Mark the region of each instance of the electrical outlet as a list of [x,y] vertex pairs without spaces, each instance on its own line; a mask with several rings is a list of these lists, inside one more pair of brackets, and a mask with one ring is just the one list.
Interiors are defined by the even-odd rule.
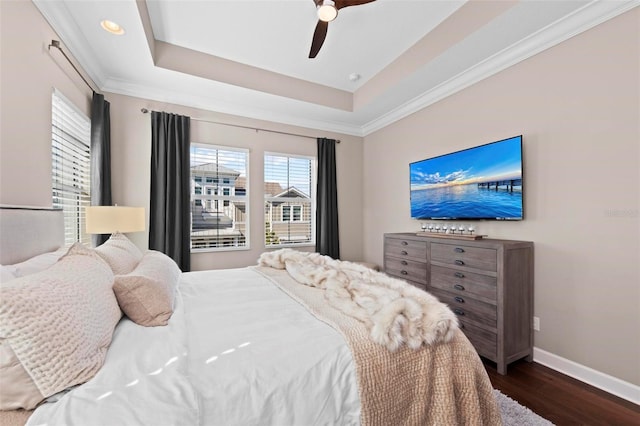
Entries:
[[536,331],[540,331],[540,318],[535,316],[533,318],[533,329]]

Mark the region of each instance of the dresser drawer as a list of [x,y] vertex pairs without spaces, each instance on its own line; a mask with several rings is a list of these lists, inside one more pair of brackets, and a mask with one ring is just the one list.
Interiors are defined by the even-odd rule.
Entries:
[[453,268],[431,265],[430,285],[435,288],[452,292],[462,296],[469,295],[482,297],[487,301],[495,302],[497,298],[497,281],[496,277],[465,271],[463,272]]
[[431,261],[447,264],[458,267],[465,267],[494,272],[497,270],[497,254],[495,249],[488,248],[474,247],[462,245],[436,243],[431,243]]
[[427,252],[427,243],[422,241],[417,241],[392,238],[385,238],[385,257],[390,256],[411,259],[418,261],[426,262]]
[[430,286],[427,291],[434,295],[442,302],[448,305],[453,312],[461,319],[483,324],[495,329],[497,325],[497,311],[496,306],[480,301],[474,299],[470,297],[460,296],[454,293],[434,289]]
[[427,279],[427,266],[426,262],[420,262],[407,259],[401,259],[390,257],[386,257],[385,262],[385,272],[390,275],[403,279],[413,281],[422,284],[426,287]]
[[495,361],[495,359],[497,352],[497,334],[474,325],[463,319],[460,319],[460,327],[469,340],[473,345],[479,354]]
[[456,314],[461,330],[479,354],[495,362],[499,374],[507,374],[507,364],[525,357],[530,361],[533,356],[533,338],[531,324],[533,302],[532,298],[534,278],[533,243],[526,241],[507,240],[486,238],[475,240],[462,238],[457,236],[450,238],[413,232],[409,233],[384,233],[384,255],[385,271],[395,278],[404,278],[407,283],[424,289],[449,307]]

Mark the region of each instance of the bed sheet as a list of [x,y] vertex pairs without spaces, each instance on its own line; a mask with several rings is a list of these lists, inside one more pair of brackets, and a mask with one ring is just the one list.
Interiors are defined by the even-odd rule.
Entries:
[[140,327],[124,317],[118,326],[104,366],[93,379],[61,396],[58,401],[42,404],[30,418],[27,425],[268,425],[359,425],[360,406],[355,368],[351,353],[342,336],[328,325],[318,320],[268,280],[249,268],[184,273],[181,278],[175,310],[168,327]]

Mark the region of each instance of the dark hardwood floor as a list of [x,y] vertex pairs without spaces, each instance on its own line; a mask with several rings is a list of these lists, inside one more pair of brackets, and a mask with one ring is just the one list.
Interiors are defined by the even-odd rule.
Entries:
[[601,425],[605,426],[620,425],[631,425],[640,426],[640,406],[591,386],[539,364],[522,360],[509,365],[508,370],[508,375],[504,376],[498,374],[494,363],[484,360],[484,364],[494,388],[559,426],[570,425]]

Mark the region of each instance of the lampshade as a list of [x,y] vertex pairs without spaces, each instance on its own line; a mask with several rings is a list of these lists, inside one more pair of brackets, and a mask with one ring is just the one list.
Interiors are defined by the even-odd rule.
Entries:
[[89,234],[109,234],[117,232],[123,233],[136,232],[140,232],[145,230],[145,213],[143,207],[104,206],[92,206],[85,209],[86,217],[86,232]]
[[328,22],[334,20],[337,16],[338,12],[335,6],[334,1],[330,0],[324,0],[320,6],[318,6],[317,11],[318,17],[321,21]]

